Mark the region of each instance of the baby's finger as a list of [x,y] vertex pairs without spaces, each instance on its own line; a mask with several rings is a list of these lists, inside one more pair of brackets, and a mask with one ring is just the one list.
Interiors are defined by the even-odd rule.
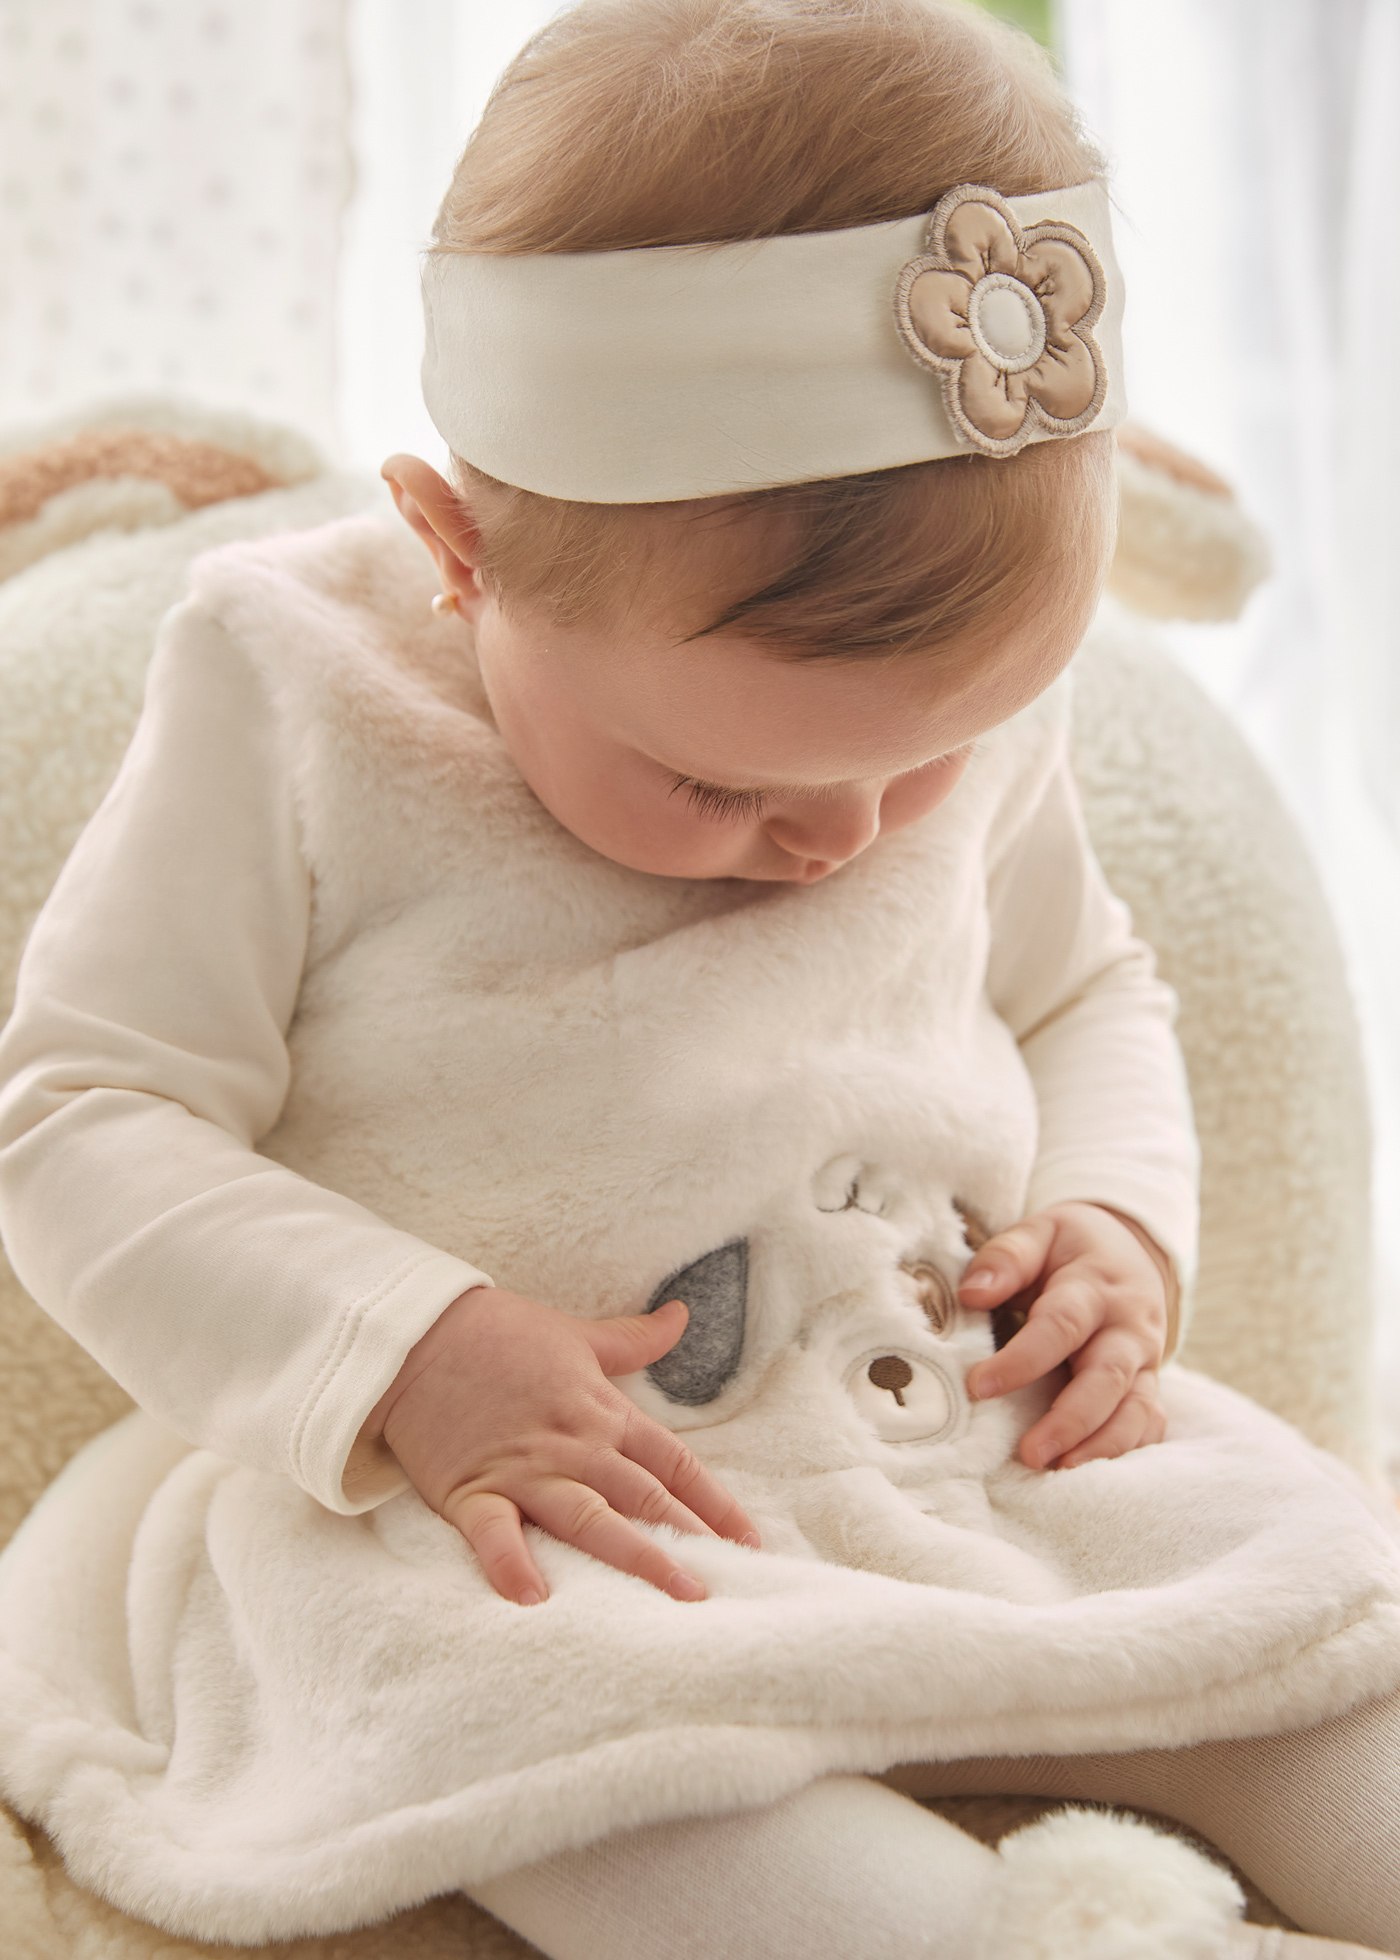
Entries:
[[1054,1221],[1042,1214],[1032,1214],[985,1241],[968,1262],[958,1283],[959,1303],[967,1307],[993,1307],[1030,1285],[1041,1273],[1055,1230]]
[[[460,1532],[476,1555],[490,1584],[503,1596],[525,1606],[546,1599],[549,1590],[524,1541],[520,1510],[511,1499],[496,1491],[460,1488],[448,1493],[440,1515]],[[534,1601],[524,1596],[531,1591],[538,1597]]]
[[[1052,1370],[1083,1346],[1102,1322],[1102,1296],[1099,1286],[1067,1276],[1069,1268],[1062,1270],[1032,1304],[1026,1322],[994,1357],[976,1364],[964,1380],[968,1392],[975,1400],[1021,1388]],[[1135,1362],[1141,1360],[1134,1348]]]
[[579,1481],[589,1483],[601,1493],[620,1515],[652,1522],[665,1522],[698,1535],[719,1536],[709,1524],[698,1517],[640,1464],[612,1448],[605,1446],[589,1454],[578,1473]]
[[1026,1463],[1036,1468],[1080,1445],[1110,1419],[1131,1392],[1142,1371],[1139,1344],[1124,1329],[1107,1329],[1086,1345],[1084,1362],[1044,1416],[1022,1438],[1021,1455]]
[[635,1404],[629,1402],[621,1438],[614,1444],[618,1451],[643,1467],[720,1535],[741,1542],[751,1537],[756,1547],[759,1542],[758,1530],[740,1506],[676,1434],[651,1418]]
[[680,1566],[668,1550],[614,1510],[597,1489],[564,1476],[543,1475],[534,1480],[522,1503],[529,1515],[556,1536],[617,1569],[643,1579],[679,1600],[700,1600],[709,1596],[703,1582]]
[[1099,1457],[1109,1458],[1125,1454],[1151,1441],[1160,1440],[1164,1424],[1158,1421],[1159,1411],[1154,1399],[1155,1391],[1145,1386],[1145,1376],[1155,1376],[1154,1370],[1142,1370],[1137,1384],[1106,1422],[1051,1467],[1062,1470]]

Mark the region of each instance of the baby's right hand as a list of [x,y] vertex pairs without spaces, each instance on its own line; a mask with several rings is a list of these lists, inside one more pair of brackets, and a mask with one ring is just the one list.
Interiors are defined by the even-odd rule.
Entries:
[[548,1592],[524,1539],[522,1514],[567,1542],[682,1599],[705,1598],[705,1587],[675,1562],[667,1548],[626,1521],[632,1516],[710,1535],[759,1538],[751,1521],[675,1433],[649,1416],[606,1379],[643,1369],[675,1345],[689,1320],[685,1302],[672,1299],[653,1312],[589,1321],[502,1288],[479,1285],[458,1296],[420,1339],[365,1425],[367,1433],[380,1434],[423,1499],[468,1540],[495,1590],[526,1605]]

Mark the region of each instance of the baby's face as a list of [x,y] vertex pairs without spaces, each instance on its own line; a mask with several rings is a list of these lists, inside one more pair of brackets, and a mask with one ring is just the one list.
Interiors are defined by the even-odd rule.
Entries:
[[[954,647],[888,661],[780,660],[750,637],[726,632],[678,645],[673,624],[633,617],[625,627],[560,627],[541,612],[501,605],[433,525],[430,543],[447,589],[455,590],[497,728],[524,779],[554,817],[593,850],[631,869],[677,877],[814,883],[856,857],[879,836],[913,823],[955,791],[980,735],[1018,711],[1053,681],[1072,655],[1081,634],[1059,639],[1025,628],[973,653]],[[400,510],[421,536],[430,507],[401,494],[409,474],[388,476]],[[416,468],[449,489],[426,463]],[[431,487],[414,475],[415,493]]]
[[934,678],[934,664],[912,659],[885,666],[779,661],[751,640],[721,634],[683,647],[640,625],[627,636],[555,627],[543,619],[510,618],[487,601],[474,619],[476,653],[497,726],[528,784],[557,819],[592,848],[630,868],[672,876],[814,882],[858,856],[879,834],[904,828],[955,792],[977,736],[1018,709],[1051,679],[1039,649],[1022,644],[1005,647],[958,687]]

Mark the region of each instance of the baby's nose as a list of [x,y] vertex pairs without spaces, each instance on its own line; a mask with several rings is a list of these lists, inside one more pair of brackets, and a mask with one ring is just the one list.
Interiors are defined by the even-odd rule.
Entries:
[[829,794],[801,809],[795,807],[770,819],[766,826],[773,839],[792,854],[841,863],[857,855],[871,843],[880,831],[880,798],[874,791],[855,789]]

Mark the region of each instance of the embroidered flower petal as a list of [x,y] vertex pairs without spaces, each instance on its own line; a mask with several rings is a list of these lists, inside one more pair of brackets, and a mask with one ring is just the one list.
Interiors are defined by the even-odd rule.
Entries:
[[1058,419],[1072,419],[1086,410],[1096,390],[1097,372],[1091,351],[1077,335],[1068,333],[1050,338],[1040,359],[1020,376],[1029,384],[1029,391],[1047,412]]
[[908,299],[910,316],[920,337],[933,352],[950,357],[965,357],[976,349],[967,321],[968,301],[972,288],[972,281],[962,272],[931,270],[919,274],[910,285]]
[[1094,273],[1080,251],[1066,240],[1042,239],[1028,247],[1023,255],[1024,271],[1022,277],[1033,287],[1045,308],[1052,332],[1056,327],[1067,328],[1079,321],[1092,305],[1094,294]]
[[999,440],[1014,435],[1020,427],[1026,412],[1027,381],[1037,370],[1033,368],[1010,374],[996,370],[978,353],[962,363],[958,376],[959,400],[969,421],[986,436]]
[[998,211],[976,198],[967,198],[956,206],[949,216],[943,234],[944,252],[951,265],[964,270],[975,280],[990,270],[1016,274],[1020,256],[1015,239],[1006,221]]

